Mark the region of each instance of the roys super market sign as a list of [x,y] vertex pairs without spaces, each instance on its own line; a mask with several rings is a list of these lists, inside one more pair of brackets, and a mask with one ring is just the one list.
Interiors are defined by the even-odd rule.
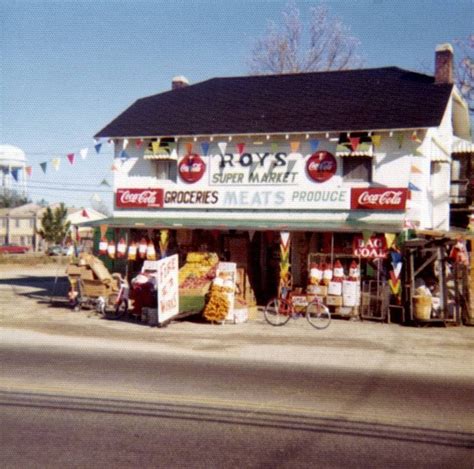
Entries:
[[183,189],[147,188],[142,189],[132,188],[117,189],[115,200],[116,209],[137,209],[182,208],[222,208],[233,209],[244,208],[259,209],[278,208],[282,209],[303,208],[325,210],[339,209],[344,210],[372,210],[385,211],[404,210],[408,191],[403,188],[370,189],[342,188],[306,190],[298,188],[263,188],[259,190],[242,188],[229,190],[221,188],[195,189]]

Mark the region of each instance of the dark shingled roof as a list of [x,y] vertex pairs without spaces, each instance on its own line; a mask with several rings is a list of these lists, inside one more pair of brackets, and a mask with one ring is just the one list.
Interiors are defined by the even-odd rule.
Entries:
[[416,128],[439,126],[446,108],[453,84],[435,84],[433,77],[393,67],[371,69],[293,74],[216,78],[186,87],[139,99],[97,134],[96,137],[131,137],[193,135],[246,134],[296,132],[339,131]]

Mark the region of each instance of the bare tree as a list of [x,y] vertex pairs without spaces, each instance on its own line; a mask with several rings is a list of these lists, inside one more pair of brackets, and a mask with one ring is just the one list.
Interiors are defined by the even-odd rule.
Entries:
[[460,53],[461,58],[456,65],[455,75],[456,73],[456,83],[461,93],[467,102],[471,113],[474,113],[474,34],[470,34],[467,38],[460,40],[456,40],[455,43]]
[[359,42],[355,37],[351,36],[349,28],[342,23],[340,19],[331,16],[325,6],[321,5],[311,8],[306,32],[299,9],[291,2],[282,13],[283,20],[281,26],[271,21],[265,35],[257,40],[251,54],[249,62],[250,72],[254,74],[270,74],[293,73],[316,71],[340,70],[361,67],[362,61],[357,54]]

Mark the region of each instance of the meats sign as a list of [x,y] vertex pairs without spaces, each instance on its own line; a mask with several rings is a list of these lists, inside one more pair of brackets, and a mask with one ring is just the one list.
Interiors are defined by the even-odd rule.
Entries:
[[407,188],[351,188],[351,209],[356,210],[404,210],[406,207],[406,203],[408,192]]

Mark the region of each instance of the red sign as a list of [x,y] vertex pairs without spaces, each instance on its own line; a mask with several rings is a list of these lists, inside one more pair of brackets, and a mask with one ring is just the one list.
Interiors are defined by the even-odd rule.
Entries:
[[364,210],[370,210],[374,209],[379,210],[405,210],[408,192],[407,188],[351,188],[351,209]]
[[205,163],[198,154],[187,154],[181,161],[178,166],[178,170],[181,178],[186,182],[190,183],[194,183],[200,180],[204,173],[206,169]]
[[116,208],[163,208],[163,197],[164,193],[163,189],[118,189],[116,193]]
[[311,155],[306,164],[306,170],[308,175],[313,181],[318,182],[324,182],[330,179],[336,173],[337,167],[337,162],[334,156],[330,153],[326,151],[319,151]]
[[387,255],[387,247],[385,237],[374,236],[365,241],[362,236],[355,236],[353,242],[353,252],[354,256],[365,258],[385,258]]

